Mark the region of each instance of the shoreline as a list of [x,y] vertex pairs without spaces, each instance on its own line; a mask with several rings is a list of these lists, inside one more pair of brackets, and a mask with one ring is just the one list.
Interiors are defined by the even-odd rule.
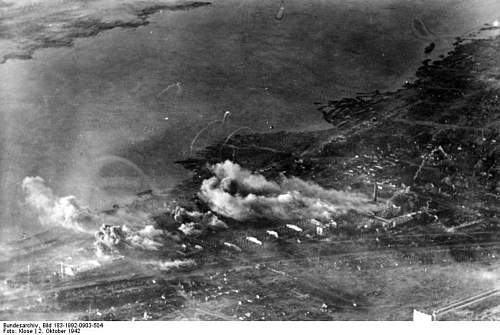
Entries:
[[[128,8],[116,8],[116,15],[122,15],[124,18],[109,21],[99,13],[93,12],[84,7],[80,9],[83,13],[75,12],[76,18],[65,16],[64,8],[59,9],[59,11],[43,17],[40,23],[30,23],[38,26],[36,30],[29,31],[28,26],[22,19],[29,20],[30,13],[26,14],[27,18],[23,18],[24,7],[6,10],[14,13],[3,12],[0,20],[5,36],[15,41],[11,44],[15,46],[13,51],[0,55],[0,64],[6,63],[10,59],[26,60],[31,59],[37,50],[49,48],[72,47],[76,39],[96,36],[102,32],[118,28],[136,28],[148,25],[150,16],[161,11],[176,11],[189,10],[212,5],[212,2],[196,1],[176,1],[169,3],[162,3],[162,1],[152,1],[139,6],[130,3]],[[13,33],[16,27],[25,24],[24,31]],[[43,19],[48,19],[49,23],[45,23]],[[17,37],[22,39],[16,42]],[[17,16],[21,12],[21,18]],[[53,26],[58,27],[53,30]]]

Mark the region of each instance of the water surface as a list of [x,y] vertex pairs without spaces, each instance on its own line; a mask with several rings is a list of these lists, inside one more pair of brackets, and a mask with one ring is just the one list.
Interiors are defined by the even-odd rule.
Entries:
[[[280,1],[244,1],[220,0],[210,6],[187,11],[159,12],[150,18],[151,24],[135,29],[112,29],[94,37],[77,40],[72,48],[53,48],[36,51],[33,60],[10,60],[0,66],[0,91],[2,131],[0,214],[2,228],[26,230],[25,222],[33,226],[24,213],[20,183],[25,176],[42,176],[58,195],[73,194],[90,206],[104,208],[127,200],[128,196],[145,188],[167,189],[188,174],[173,161],[188,157],[192,138],[210,122],[221,119],[226,110],[232,114],[223,129],[216,124],[201,135],[194,148],[200,148],[227,135],[230,131],[243,126],[259,131],[322,129],[327,126],[312,103],[364,91],[397,89],[405,80],[411,80],[416,69],[425,56],[422,50],[433,40],[438,45],[431,56],[435,57],[449,49],[454,37],[494,19],[500,5],[492,1],[338,1],[334,0],[286,1],[284,18],[278,21],[274,17]],[[435,35],[419,34],[414,25],[416,17]]]

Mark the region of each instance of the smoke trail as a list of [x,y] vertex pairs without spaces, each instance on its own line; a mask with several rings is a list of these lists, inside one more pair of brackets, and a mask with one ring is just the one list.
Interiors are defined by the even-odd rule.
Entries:
[[215,212],[239,220],[262,218],[281,220],[292,220],[309,219],[328,220],[340,214],[344,214],[350,210],[361,211],[375,210],[375,205],[364,195],[349,192],[325,189],[315,183],[307,182],[295,177],[289,178],[284,177],[278,182],[268,181],[263,175],[253,173],[228,160],[223,163],[219,163],[212,167],[213,177],[203,181],[199,195]]
[[198,138],[214,124],[219,123],[223,126],[225,125],[231,113],[230,111],[226,111],[223,116],[222,120],[218,120],[212,121],[207,124],[207,126],[202,129],[195,135],[190,144],[190,152],[192,152]]
[[255,131],[251,128],[246,126],[242,126],[244,127],[240,127],[233,131],[228,135],[224,141],[223,145],[227,144],[232,137],[237,133],[242,130],[247,129],[251,131]]
[[175,88],[176,88],[176,95],[181,95],[183,92],[183,90],[180,82],[176,82],[176,83],[171,84],[167,86],[167,87],[157,94],[157,97],[159,97],[165,93],[167,93],[170,89]]

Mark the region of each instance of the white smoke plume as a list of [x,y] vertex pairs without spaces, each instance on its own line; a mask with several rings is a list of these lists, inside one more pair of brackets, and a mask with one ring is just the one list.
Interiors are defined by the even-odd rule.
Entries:
[[97,225],[86,225],[85,222],[91,220],[91,214],[89,210],[81,207],[73,196],[61,197],[55,196],[50,188],[45,185],[45,181],[40,177],[25,177],[22,183],[22,187],[25,193],[25,197],[27,204],[37,211],[40,222],[45,225],[60,226],[72,230],[89,233],[94,233],[97,229]]
[[203,181],[199,195],[210,207],[213,211],[236,220],[243,220],[261,218],[284,220],[294,220],[309,219],[328,220],[338,215],[346,213],[351,210],[359,211],[375,210],[375,205],[371,203],[369,198],[361,194],[349,192],[325,189],[317,184],[311,182],[307,182],[295,177],[290,178],[282,177],[279,182],[269,181],[262,175],[253,173],[228,160],[223,163],[219,163],[211,167],[214,176]]
[[25,194],[26,203],[36,211],[41,224],[46,225],[63,227],[72,231],[95,234],[97,251],[119,251],[125,248],[130,249],[157,250],[163,245],[165,238],[170,237],[161,230],[154,228],[154,223],[146,213],[137,211],[131,212],[123,208],[118,209],[113,215],[108,215],[94,212],[78,203],[75,196],[57,197],[41,177],[26,177],[21,184]]

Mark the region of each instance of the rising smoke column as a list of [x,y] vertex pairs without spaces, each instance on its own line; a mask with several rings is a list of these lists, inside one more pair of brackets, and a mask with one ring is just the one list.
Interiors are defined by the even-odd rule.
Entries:
[[[121,208],[112,215],[107,215],[100,213],[96,213],[78,204],[75,196],[57,197],[41,177],[25,177],[22,183],[22,187],[25,193],[25,199],[27,204],[36,211],[41,224],[50,226],[61,227],[74,231],[95,235],[98,242],[106,244],[109,249],[119,246],[123,246],[134,249],[157,250],[163,245],[165,234],[162,230],[156,229],[152,220],[147,214],[139,211],[132,212]],[[107,236],[102,231],[120,231],[116,236]]]
[[337,215],[344,214],[351,210],[360,211],[374,210],[375,205],[370,203],[370,199],[361,194],[334,190],[327,190],[315,183],[304,181],[296,177],[289,178],[283,177],[277,182],[268,180],[262,175],[253,173],[228,160],[223,163],[219,163],[211,167],[214,176],[203,181],[199,195],[215,212],[239,220],[262,218],[284,220],[316,219],[321,220],[329,220]]
[[22,183],[22,187],[25,193],[25,197],[26,203],[36,210],[41,224],[55,226],[61,226],[68,229],[92,234],[97,230],[97,226],[90,224],[93,219],[89,210],[81,207],[77,202],[74,196],[58,197],[54,195],[52,190],[46,186],[43,178],[38,177],[25,177]]

